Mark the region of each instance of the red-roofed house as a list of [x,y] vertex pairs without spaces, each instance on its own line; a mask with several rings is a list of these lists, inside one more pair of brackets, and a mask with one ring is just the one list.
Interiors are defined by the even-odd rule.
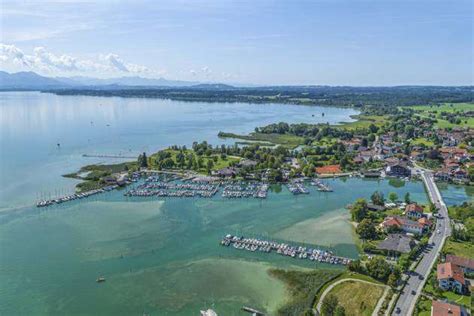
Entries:
[[464,270],[465,273],[469,273],[474,272],[474,259],[467,258],[451,255],[447,255],[446,258],[446,262],[449,262],[456,265],[460,267]]
[[409,218],[420,219],[422,216],[423,218],[423,207],[415,203],[411,203],[413,204],[408,204],[405,209],[405,215],[409,217]]
[[424,230],[424,226],[418,222],[410,220],[406,218],[398,216],[390,216],[385,218],[385,220],[380,224],[384,231],[388,232],[396,230],[400,230],[409,233],[417,234],[421,235]]
[[317,167],[315,168],[317,173],[320,174],[337,174],[342,172],[341,169],[340,165],[325,165],[327,166]]
[[431,315],[434,316],[462,316],[461,310],[460,306],[447,303],[441,301],[433,300],[432,303]]
[[463,270],[458,266],[449,262],[445,262],[447,263],[442,263],[437,265],[437,278],[439,285],[439,287],[445,290],[452,290],[458,293],[464,293],[466,286],[466,282],[464,276]]
[[419,218],[417,222],[421,224],[422,226],[423,224],[424,229],[428,229],[430,226],[431,228],[432,222],[425,217]]

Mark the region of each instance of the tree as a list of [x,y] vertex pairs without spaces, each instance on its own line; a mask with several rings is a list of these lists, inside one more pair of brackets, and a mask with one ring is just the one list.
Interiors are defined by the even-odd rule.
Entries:
[[209,159],[207,162],[207,170],[209,174],[214,165],[213,160]]
[[369,131],[372,133],[376,133],[379,129],[377,126],[372,123],[372,124],[369,125]]
[[391,202],[394,203],[398,200],[398,195],[394,192],[390,192],[388,197]]
[[142,154],[138,156],[138,164],[140,168],[146,168],[148,167],[148,163],[146,154],[144,151]]
[[391,273],[388,278],[387,284],[391,287],[393,288],[397,288],[396,287],[398,283],[398,279],[397,276],[393,273]]
[[332,294],[328,294],[323,300],[321,307],[321,312],[322,316],[333,316],[335,313],[336,309],[338,305],[338,300],[336,296]]
[[372,194],[371,199],[372,203],[376,205],[381,205],[382,207],[385,203],[385,201],[383,193],[378,191],[376,191]]
[[368,274],[374,278],[382,281],[386,281],[391,272],[391,265],[386,262],[382,257],[374,257],[366,264],[367,268]]
[[400,256],[398,260],[398,265],[402,271],[406,271],[409,268],[410,264],[409,256],[408,254],[404,254]]
[[361,261],[359,260],[354,260],[350,262],[348,266],[349,271],[356,272],[362,272],[363,270],[363,266],[362,268]]
[[273,183],[281,182],[283,178],[283,176],[281,170],[277,169],[272,169],[269,176],[269,181]]
[[352,207],[351,212],[352,220],[358,222],[362,221],[367,215],[367,203],[365,199],[358,199],[354,204]]
[[411,193],[407,192],[404,197],[405,203],[407,203],[407,204],[411,203],[410,194]]
[[356,229],[356,231],[362,239],[368,240],[369,239],[374,239],[376,236],[376,230],[375,226],[371,220],[369,219],[363,219],[358,225]]
[[405,127],[405,130],[406,138],[412,138],[414,135],[414,127],[411,125],[409,125]]
[[342,305],[338,305],[336,308],[334,315],[335,316],[345,316],[345,309]]

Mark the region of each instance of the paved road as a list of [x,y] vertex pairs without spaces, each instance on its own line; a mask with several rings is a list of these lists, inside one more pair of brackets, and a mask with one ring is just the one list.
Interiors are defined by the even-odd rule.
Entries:
[[392,315],[412,315],[417,300],[440,251],[445,240],[451,233],[447,208],[435,183],[432,173],[417,168],[421,174],[431,200],[437,207],[442,218],[438,219],[437,223],[432,236],[429,241],[431,246],[427,247],[420,262],[416,268],[411,274],[407,280],[404,288],[396,303],[394,311]]

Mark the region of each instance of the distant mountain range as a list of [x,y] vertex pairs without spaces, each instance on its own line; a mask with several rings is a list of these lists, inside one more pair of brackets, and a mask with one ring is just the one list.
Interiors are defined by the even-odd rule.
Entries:
[[189,81],[169,80],[162,78],[156,79],[144,78],[136,76],[130,77],[122,77],[106,79],[79,76],[69,77],[54,77],[54,78],[42,76],[34,72],[27,72],[9,73],[4,71],[0,71],[0,90],[37,90],[70,88],[101,88],[112,89],[128,87],[192,87],[198,89],[232,89],[233,86],[222,84],[211,84]]

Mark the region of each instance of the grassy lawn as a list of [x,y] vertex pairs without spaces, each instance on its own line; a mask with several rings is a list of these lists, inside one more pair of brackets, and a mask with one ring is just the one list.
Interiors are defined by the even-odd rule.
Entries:
[[383,294],[384,288],[379,286],[355,281],[346,281],[334,287],[329,293],[334,295],[338,298],[339,302],[345,309],[347,315],[352,315],[356,316],[361,315],[371,315],[378,301]]
[[[412,109],[418,113],[421,116],[427,117],[429,114],[433,114],[437,115],[442,112],[452,113],[455,112],[461,112],[474,111],[474,103],[446,103],[439,106],[435,105],[422,105],[407,107]],[[459,124],[453,124],[446,120],[437,117],[438,122],[434,125],[440,128],[446,128],[458,126],[465,127],[474,127],[474,118],[461,118],[462,122]]]
[[429,299],[421,295],[416,304],[416,305],[414,313],[414,316],[430,316],[431,314],[432,301]]
[[474,127],[474,118],[467,118],[467,120],[461,120],[463,121],[459,124],[454,124],[449,122],[449,121],[440,119],[436,119],[439,121],[436,123],[435,122],[435,126],[441,128],[450,128],[458,126],[463,127]]
[[448,254],[452,254],[464,257],[468,257],[473,258],[474,252],[474,244],[467,242],[459,242],[455,241],[450,238],[448,238],[444,246],[443,251]]
[[386,216],[393,216],[398,215],[396,216],[402,215],[404,211],[398,208],[391,208],[393,209],[389,209],[385,211],[384,212]]
[[447,112],[461,111],[463,112],[470,111],[474,111],[474,103],[445,103],[439,106],[435,105],[420,105],[408,107],[406,108],[410,108],[416,111],[420,111],[424,112],[428,111]]
[[[207,166],[207,162],[212,159],[213,165],[212,170],[218,170],[229,166],[233,162],[238,162],[242,159],[240,157],[232,156],[227,156],[226,159],[222,159],[219,155],[215,154],[210,156],[200,156],[203,161],[203,166]],[[169,149],[164,150],[171,154],[171,158],[177,163],[176,157],[179,152],[180,151]],[[197,161],[198,157],[192,150],[189,149],[184,152],[185,157],[192,153]],[[151,164],[151,168],[155,167],[154,162],[156,158],[155,154],[150,156],[149,160]],[[202,173],[206,173],[206,168],[204,167],[196,171]],[[178,168],[177,166],[174,168]]]
[[434,143],[431,141],[425,138],[415,138],[417,139],[413,139],[411,142],[412,145],[424,145],[428,147],[433,146],[434,146]]
[[373,124],[380,127],[381,126],[386,122],[386,118],[383,116],[377,116],[355,115],[351,117],[358,120],[354,122],[341,123],[340,125],[336,125],[335,127],[343,128],[346,129],[350,129],[367,128],[372,124]]
[[277,134],[257,133],[253,132],[248,135],[242,135],[231,133],[219,133],[220,137],[240,139],[261,142],[276,144],[282,145],[289,148],[295,148],[300,145],[304,145],[304,138],[298,136],[286,134]]
[[384,284],[380,282],[367,275],[365,275],[354,272],[345,271],[335,278],[331,280],[330,280],[322,286],[320,288],[315,297],[315,304],[317,304],[319,300],[321,294],[333,283],[339,280],[344,279],[350,278],[355,279],[367,281],[378,284]]
[[102,188],[105,184],[100,181],[101,178],[108,176],[114,173],[118,173],[129,170],[135,170],[137,167],[137,162],[133,161],[131,162],[127,162],[116,164],[111,164],[109,165],[105,164],[89,165],[82,167],[79,171],[72,173],[63,175],[63,177],[78,179],[83,181],[76,185],[76,192],[82,192]]

